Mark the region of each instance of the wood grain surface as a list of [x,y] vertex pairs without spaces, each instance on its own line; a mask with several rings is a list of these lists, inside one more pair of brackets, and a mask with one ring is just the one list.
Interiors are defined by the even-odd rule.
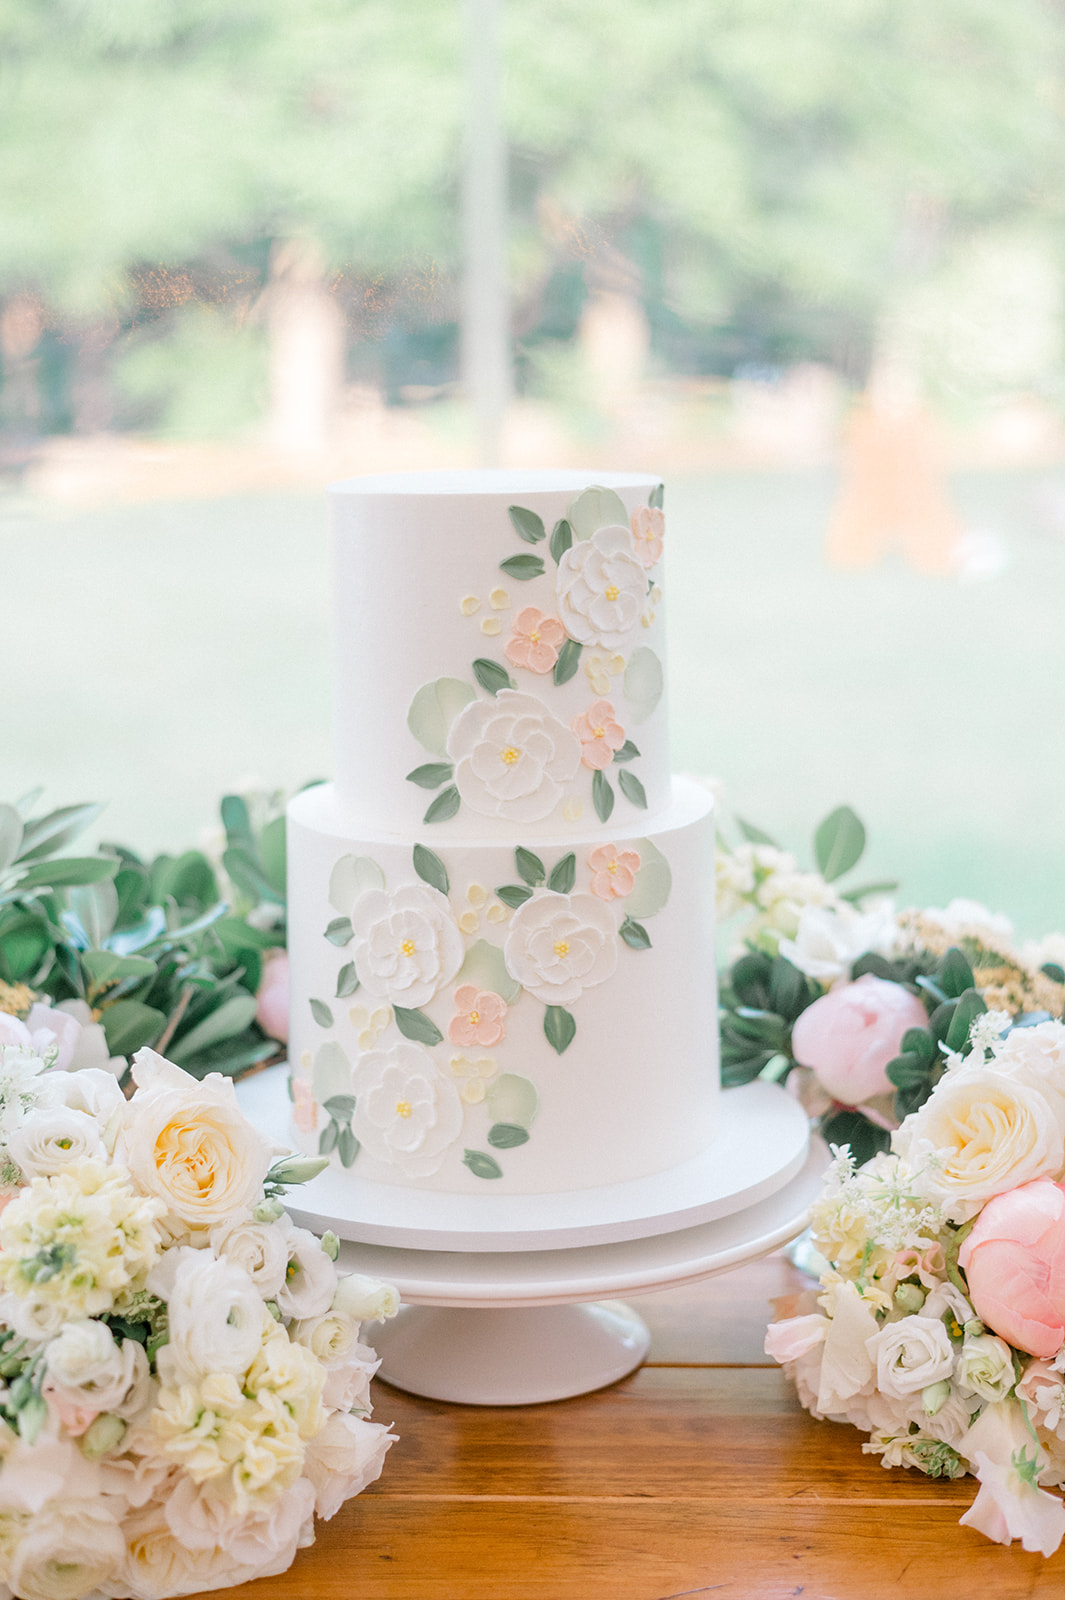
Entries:
[[979,1600],[1060,1600],[1065,1591],[1065,1547],[1052,1560],[997,1546],[957,1523],[975,1493],[975,1481],[937,1482],[862,1454],[858,1431],[809,1418],[761,1347],[771,1298],[803,1285],[796,1271],[779,1254],[696,1287],[642,1298],[635,1303],[654,1334],[649,1364],[608,1390],[549,1405],[515,1408],[466,1407],[415,1399],[379,1383],[375,1387],[375,1419],[394,1422],[401,1441],[391,1451],[381,1480],[339,1512],[287,1574],[223,1593],[258,1600],[669,1600],[706,1595],[729,1600]]

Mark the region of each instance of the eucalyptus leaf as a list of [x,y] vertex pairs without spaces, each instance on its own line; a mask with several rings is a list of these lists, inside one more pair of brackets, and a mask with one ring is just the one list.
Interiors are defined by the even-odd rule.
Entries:
[[452,723],[464,707],[476,698],[475,690],[465,681],[444,677],[425,685],[415,694],[407,715],[407,725],[414,738],[431,753],[443,757],[447,754],[447,741]]
[[961,1052],[966,1049],[972,1024],[978,1016],[986,1012],[988,1008],[978,990],[972,987],[959,997],[947,1033],[945,1041],[948,1050]]
[[601,527],[612,525],[630,526],[630,517],[625,505],[616,491],[600,486],[592,486],[576,496],[568,508],[567,517],[575,537],[581,540],[587,539]]
[[637,725],[645,722],[652,714],[661,700],[664,688],[664,676],[661,662],[655,652],[646,646],[640,646],[633,650],[624,672],[623,683],[624,696],[632,719]]
[[502,689],[510,688],[514,689],[515,685],[508,672],[499,663],[488,658],[477,658],[472,664],[473,673],[481,687],[490,694],[495,695]]
[[249,1068],[276,1054],[280,1047],[277,1041],[263,1038],[257,1030],[249,1028],[238,1034],[201,1049],[182,1061],[182,1069],[199,1079],[214,1071],[232,1077],[242,1074]]
[[266,824],[261,831],[258,842],[259,854],[266,877],[277,892],[283,897],[286,893],[287,847],[286,817],[281,814]]
[[100,948],[113,929],[118,911],[118,896],[112,879],[105,879],[98,882],[74,887],[69,891],[68,900],[69,908],[78,919],[92,948]]
[[737,816],[735,820],[745,841],[749,843],[765,845],[774,848],[779,848],[774,839],[763,830]]
[[228,844],[232,846],[243,846],[254,851],[255,846],[254,835],[247,803],[242,795],[230,794],[223,797],[220,803],[220,813]]
[[39,819],[25,822],[20,854],[22,860],[37,859],[64,849],[102,813],[104,805],[100,803],[84,803],[60,808]]
[[346,917],[338,917],[331,920],[325,930],[324,937],[331,943],[340,948],[346,946],[352,940],[354,931],[350,918]]
[[488,1180],[502,1177],[502,1169],[492,1157],[481,1151],[466,1149],[463,1156],[463,1162],[476,1177]]
[[460,808],[461,796],[457,786],[450,785],[439,793],[430,804],[423,817],[423,822],[429,824],[446,821],[456,815]]
[[98,857],[64,858],[35,862],[20,877],[17,885],[19,892],[31,890],[76,886],[99,882],[115,876],[120,863],[115,857]]
[[547,887],[554,892],[566,894],[570,893],[574,888],[576,876],[576,858],[574,852],[570,852],[559,860],[552,869],[547,882]]
[[448,762],[422,764],[406,775],[406,780],[428,790],[435,790],[453,777],[454,767]]
[[110,1054],[127,1057],[159,1037],[166,1022],[164,1013],[137,1000],[123,999],[103,1008],[99,1019],[104,1029]]
[[156,963],[149,958],[136,956],[122,956],[108,950],[94,949],[85,952],[81,958],[82,965],[94,988],[112,984],[131,978],[142,978],[155,976]]
[[672,875],[668,860],[649,838],[635,841],[640,860],[632,891],[625,901],[626,912],[637,918],[651,916],[662,910],[669,900],[672,886]]
[[[159,904],[171,899],[183,906],[201,909],[217,901],[219,897],[218,883],[210,863],[201,851],[191,849],[174,858],[166,858],[164,867],[153,871],[152,893]],[[262,871],[254,844],[249,847],[233,847],[246,852],[257,876]],[[277,898],[271,891],[270,898]]]
[[890,1082],[898,1088],[908,1089],[927,1082],[929,1078],[929,1064],[913,1052],[903,1050],[886,1064],[885,1071]]
[[866,837],[864,826],[851,807],[844,805],[831,812],[817,827],[814,838],[815,855],[819,870],[826,881],[831,882],[850,870],[859,860],[865,849]]
[[574,677],[578,669],[583,647],[578,641],[567,638],[561,648],[553,669],[553,680],[557,687]]
[[32,911],[13,910],[6,913],[0,923],[0,979],[8,983],[26,982],[35,975],[53,948],[53,935],[46,918]]
[[314,1021],[319,1025],[325,1028],[333,1027],[333,1014],[331,1009],[323,1000],[316,998],[309,998],[309,1005]]
[[478,989],[497,993],[508,1005],[513,1005],[522,995],[522,986],[508,973],[502,949],[483,939],[478,939],[468,950],[462,966],[454,981],[455,986],[467,983],[475,984]]
[[355,902],[361,894],[371,889],[383,889],[385,885],[385,876],[381,868],[373,859],[349,854],[339,858],[330,872],[328,892],[329,904],[340,913],[349,914]]
[[507,510],[512,524],[519,537],[530,544],[538,543],[546,537],[546,530],[542,518],[532,510],[512,504]]
[[166,929],[166,918],[164,908],[157,906],[148,906],[143,918],[131,927],[120,927],[108,937],[106,944],[108,948],[121,955],[134,953],[155,941]]
[[445,896],[449,893],[450,885],[447,871],[441,859],[435,852],[417,842],[413,848],[413,866],[418,876]]
[[564,518],[558,520],[555,524],[551,535],[549,547],[551,555],[557,564],[568,549],[573,545],[573,531],[568,521]]
[[947,999],[958,999],[974,986],[974,974],[970,963],[959,948],[952,946],[942,957],[937,966],[935,977],[941,992]]
[[507,885],[496,888],[496,897],[511,909],[516,909],[532,897],[533,889],[519,885]]
[[550,1005],[546,1008],[544,1024],[544,1033],[550,1045],[559,1055],[563,1054],[572,1042],[576,1032],[576,1023],[571,1013],[561,1006]]
[[200,1022],[172,1042],[168,1048],[168,1057],[179,1065],[199,1051],[235,1036],[248,1027],[255,1017],[257,1003],[255,995],[237,994],[227,999]]
[[530,554],[519,554],[500,561],[499,568],[511,578],[518,581],[527,581],[542,576],[545,571],[545,563],[541,557]]
[[1040,971],[1054,982],[1060,984],[1065,984],[1065,967],[1055,962],[1046,962],[1041,966]]
[[664,484],[659,482],[650,494],[648,503],[650,508],[659,510],[663,509],[664,503]]
[[541,858],[524,847],[518,846],[515,850],[515,859],[518,872],[522,878],[530,887],[535,888],[544,884],[546,879],[546,868]]
[[248,847],[237,845],[226,849],[223,854],[223,867],[234,884],[256,901],[262,900],[279,904],[283,903],[283,895],[267,878],[255,854]]
[[278,935],[268,933],[253,927],[239,917],[223,916],[214,925],[214,932],[228,955],[238,960],[247,952],[261,953],[267,949],[278,946]]
[[422,1010],[415,1008],[405,1008],[394,1005],[393,1012],[397,1027],[402,1035],[406,1038],[430,1047],[442,1042],[443,1034],[434,1022]]
[[593,805],[600,820],[605,823],[609,818],[614,808],[615,798],[613,790],[601,769],[596,769],[593,775],[592,786]]
[[338,974],[335,998],[341,999],[348,998],[358,991],[360,983],[354,962],[349,962],[341,968]]
[[831,1114],[822,1120],[820,1131],[825,1142],[836,1145],[848,1144],[856,1164],[860,1166],[877,1154],[890,1148],[890,1132],[872,1123],[858,1110],[845,1109]]
[[487,1138],[489,1145],[497,1149],[507,1149],[519,1147],[528,1141],[530,1136],[527,1129],[516,1124],[501,1122],[497,1122],[490,1128]]
[[618,784],[621,791],[632,804],[643,809],[647,809],[647,798],[643,784],[629,768],[622,768],[617,777]]

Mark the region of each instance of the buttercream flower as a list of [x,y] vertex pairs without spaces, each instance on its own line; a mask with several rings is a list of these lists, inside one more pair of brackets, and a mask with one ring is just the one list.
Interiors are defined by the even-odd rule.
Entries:
[[214,1072],[199,1082],[151,1049],[142,1049],[134,1056],[133,1075],[138,1090],[128,1105],[122,1143],[130,1171],[144,1190],[165,1201],[169,1212],[190,1227],[209,1227],[225,1218],[235,1209],[251,1205],[259,1199],[272,1158],[281,1151],[254,1128],[240,1111],[232,1081]]
[[844,903],[836,906],[805,905],[800,912],[795,940],[784,938],[779,941],[779,952],[801,971],[827,987],[848,975],[855,960],[869,951],[888,957],[893,956],[898,940],[897,923],[890,906],[863,914]]
[[592,894],[564,894],[541,889],[517,909],[510,923],[504,952],[507,969],[532,996],[548,1005],[566,1005],[576,1000],[587,989],[611,977],[617,964],[617,936],[614,918],[602,900]]
[[866,1341],[866,1349],[876,1364],[878,1388],[890,1397],[902,1398],[951,1376],[954,1364],[954,1351],[942,1322],[938,1319],[915,1314],[887,1324]]
[[638,507],[631,515],[631,528],[636,551],[643,567],[648,570],[655,565],[662,556],[664,529],[664,515],[661,509],[649,507]]
[[548,816],[563,795],[563,786],[575,776],[581,759],[581,746],[574,733],[548,711],[536,697],[505,688],[490,700],[474,700],[464,707],[452,725],[447,744],[448,757],[455,763],[454,780],[463,801],[478,813],[521,822],[536,821]]
[[594,770],[603,770],[612,763],[615,751],[619,750],[625,742],[625,732],[616,719],[616,714],[610,702],[600,698],[585,712],[574,718],[571,725],[582,746],[581,760],[583,765]]
[[522,609],[514,619],[512,635],[504,647],[504,654],[513,665],[540,674],[549,673],[554,667],[566,638],[565,629],[557,619],[546,615],[533,605]]
[[893,1087],[885,1072],[886,1064],[899,1053],[902,1037],[909,1028],[927,1027],[927,1013],[919,1000],[901,985],[866,974],[855,982],[832,990],[804,1010],[795,1022],[792,1035],[792,1052],[799,1063],[812,1069],[827,1092],[844,1105],[858,1105],[876,1095],[892,1092]]
[[972,1303],[980,1319],[1014,1346],[1033,1355],[1050,1359],[1065,1345],[1065,1189],[1045,1177],[996,1196],[985,1205],[960,1249],[959,1262],[967,1276]]
[[370,995],[410,1009],[423,1005],[457,974],[465,955],[465,946],[445,895],[426,883],[408,884],[393,891],[371,889],[358,896],[351,911],[353,939],[349,948],[363,989]]
[[293,1104],[293,1119],[296,1127],[302,1132],[312,1132],[317,1124],[317,1104],[315,1100],[312,1085],[304,1078],[293,1076],[291,1080]]
[[287,1042],[289,1029],[289,958],[285,950],[273,949],[265,952],[261,976],[256,996],[257,1002],[255,1017],[263,1032],[282,1043]]
[[618,524],[601,527],[588,539],[574,542],[559,563],[556,581],[558,607],[568,635],[582,644],[620,651],[628,644],[639,625],[648,583],[635,549],[631,530]]
[[585,651],[583,656],[585,673],[593,693],[600,698],[609,695],[611,687],[610,678],[624,672],[626,663],[623,655],[616,653],[606,657],[592,651]]
[[457,1082],[462,1099],[468,1104],[480,1104],[486,1098],[487,1086],[498,1070],[498,1064],[494,1057],[482,1056],[472,1058],[462,1055],[455,1055],[450,1058],[449,1067]]
[[632,891],[640,864],[640,857],[637,851],[608,844],[594,847],[587,856],[587,864],[592,873],[591,892],[605,900],[625,897]]
[[395,1166],[407,1177],[428,1176],[438,1170],[447,1151],[461,1132],[463,1117],[462,1101],[454,1084],[437,1071],[429,1052],[413,1041],[403,1040],[388,1049],[373,1050],[361,1056],[352,1073],[352,1092],[357,1099],[352,1121],[352,1131],[371,1157]]
[[148,1278],[148,1288],[166,1300],[169,1314],[169,1341],[158,1354],[159,1372],[170,1385],[193,1383],[212,1373],[245,1374],[260,1349],[269,1318],[260,1295],[246,1272],[232,1261],[215,1257],[212,1252],[182,1246],[169,1250]]
[[474,984],[464,984],[455,991],[456,1013],[448,1025],[448,1038],[454,1044],[465,1047],[476,1045],[487,1047],[495,1046],[506,1036],[507,1003],[496,992],[480,990]]

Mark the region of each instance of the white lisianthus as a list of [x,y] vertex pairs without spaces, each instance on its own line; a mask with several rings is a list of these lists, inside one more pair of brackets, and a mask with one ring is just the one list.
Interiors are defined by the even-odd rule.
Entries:
[[618,524],[601,527],[586,540],[576,540],[561,557],[556,578],[556,592],[559,614],[569,636],[581,644],[622,651],[638,629],[648,587],[647,575],[637,554],[631,529]]
[[32,1520],[13,1553],[9,1580],[12,1590],[24,1600],[72,1600],[109,1585],[120,1570],[125,1554],[125,1541],[113,1507],[103,1497],[95,1500],[68,1500],[51,1503]]
[[338,1282],[332,1308],[334,1312],[343,1313],[360,1321],[384,1320],[393,1317],[398,1311],[400,1303],[399,1293],[394,1286],[378,1279],[357,1273],[351,1273],[341,1277]]
[[867,1341],[866,1348],[876,1367],[878,1388],[888,1396],[901,1399],[952,1375],[954,1367],[954,1351],[942,1322],[926,1316],[914,1315],[886,1325]]
[[526,991],[546,1005],[566,1005],[578,999],[585,990],[610,978],[616,969],[618,954],[617,926],[609,906],[596,896],[583,893],[565,894],[545,889],[538,890],[513,913],[503,951],[507,970]]
[[464,1109],[454,1081],[438,1072],[428,1050],[413,1041],[402,1040],[388,1049],[371,1050],[360,1056],[352,1073],[351,1091],[357,1099],[352,1124],[353,1132],[370,1156],[399,1168],[408,1177],[427,1176],[437,1171],[462,1129]]
[[109,1130],[114,1122],[116,1114],[124,1114],[127,1102],[115,1077],[109,1071],[88,1067],[76,1071],[56,1076],[52,1082],[59,1101],[64,1105],[93,1117],[104,1130]]
[[167,1301],[169,1316],[169,1341],[159,1352],[157,1363],[162,1380],[171,1387],[192,1382],[212,1373],[245,1374],[261,1347],[264,1334],[274,1324],[248,1274],[232,1261],[215,1258],[210,1251],[182,1247],[169,1251],[148,1278],[148,1289]]
[[128,1339],[118,1346],[108,1325],[94,1319],[79,1319],[67,1323],[45,1351],[45,1363],[53,1391],[72,1407],[92,1408],[98,1412],[115,1411],[124,1403],[139,1376],[148,1369],[144,1349],[136,1340]]
[[327,1521],[338,1511],[346,1499],[359,1492],[380,1476],[386,1453],[396,1438],[386,1427],[349,1414],[334,1412],[321,1431],[307,1447],[304,1470],[316,1490],[315,1513]]
[[224,1551],[235,1561],[260,1572],[284,1555],[284,1566],[290,1565],[297,1549],[314,1541],[309,1521],[313,1516],[315,1491],[308,1478],[299,1478],[284,1494],[261,1508],[237,1515],[228,1501],[217,1493],[210,1482],[198,1485],[188,1478],[182,1478],[164,1503],[163,1510],[168,1527],[176,1539],[189,1550]]
[[240,1212],[234,1217],[216,1225],[209,1234],[210,1245],[216,1254],[234,1263],[243,1269],[264,1300],[273,1299],[284,1284],[289,1252],[286,1230],[278,1223],[255,1223],[248,1212]]
[[871,951],[886,957],[894,955],[897,942],[897,925],[892,908],[888,906],[866,913],[860,913],[845,903],[836,906],[804,905],[800,913],[795,939],[781,938],[778,952],[805,974],[827,987],[849,977],[852,965],[862,955]]
[[480,815],[504,817],[515,823],[537,821],[551,814],[580,766],[582,747],[576,733],[553,715],[537,697],[506,688],[490,699],[470,701],[457,716],[448,735],[447,753],[455,768],[454,780],[462,800]]
[[1006,1399],[1016,1382],[1011,1350],[1006,1341],[995,1335],[986,1333],[965,1338],[958,1360],[957,1379],[959,1385],[987,1401],[993,1402]]
[[300,1319],[319,1317],[330,1309],[337,1286],[337,1274],[335,1266],[313,1233],[296,1227],[286,1218],[274,1225],[285,1237],[286,1263],[283,1279],[276,1296],[278,1306],[284,1316]]
[[107,1153],[100,1124],[91,1116],[62,1104],[30,1111],[8,1140],[8,1150],[26,1178],[52,1176],[67,1167],[88,1159],[106,1159]]
[[372,1408],[370,1398],[370,1382],[381,1364],[374,1350],[368,1346],[356,1343],[348,1357],[327,1365],[322,1394],[323,1404],[332,1410],[343,1412],[352,1411],[369,1417]]
[[456,975],[465,957],[464,942],[446,896],[426,883],[407,884],[391,892],[378,889],[366,890],[355,899],[350,915],[353,931],[350,952],[364,992],[410,1009],[425,1004]]

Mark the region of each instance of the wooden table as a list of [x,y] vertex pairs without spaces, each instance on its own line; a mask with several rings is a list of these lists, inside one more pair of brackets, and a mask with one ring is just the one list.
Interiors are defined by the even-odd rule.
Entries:
[[572,1400],[528,1408],[463,1407],[415,1399],[377,1383],[375,1419],[394,1422],[399,1435],[380,1481],[343,1508],[286,1575],[223,1593],[253,1600],[585,1600],[664,1600],[709,1595],[736,1600],[890,1600],[1008,1600],[1065,1595],[1065,1547],[1051,1560],[993,1544],[957,1523],[976,1490],[974,1480],[934,1481],[862,1454],[858,1431],[810,1419],[762,1348],[769,1298],[801,1286],[799,1274],[779,1254],[703,1284],[634,1301],[654,1332],[646,1366],[611,1388]]

